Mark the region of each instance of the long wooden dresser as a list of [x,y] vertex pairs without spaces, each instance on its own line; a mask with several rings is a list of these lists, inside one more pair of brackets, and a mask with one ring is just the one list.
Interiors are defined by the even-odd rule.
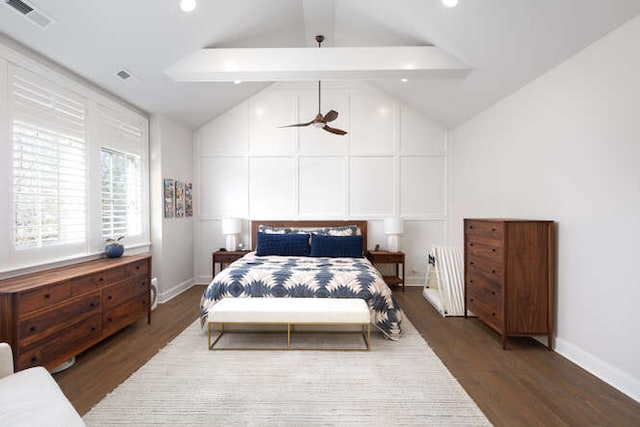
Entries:
[[71,358],[124,327],[145,316],[151,321],[150,292],[151,255],[137,255],[118,258],[105,258],[20,276],[0,281],[0,341],[8,342],[13,348],[16,370],[33,366],[42,365],[50,369]]
[[506,350],[506,340],[508,336],[546,335],[548,339],[548,349],[552,350],[553,314],[554,244],[553,221],[497,219],[464,219],[465,281],[465,318],[468,310],[472,312],[482,321],[502,335],[502,346]]

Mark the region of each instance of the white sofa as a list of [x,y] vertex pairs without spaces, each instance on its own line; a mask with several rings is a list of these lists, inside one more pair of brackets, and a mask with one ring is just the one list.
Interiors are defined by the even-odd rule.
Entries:
[[81,418],[47,370],[42,367],[35,367],[14,373],[14,368],[11,347],[5,343],[0,343],[0,427],[43,426],[86,426]]

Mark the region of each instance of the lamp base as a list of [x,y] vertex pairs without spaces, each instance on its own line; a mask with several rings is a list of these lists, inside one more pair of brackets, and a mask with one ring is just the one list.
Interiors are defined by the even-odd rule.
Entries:
[[226,240],[225,249],[228,251],[235,251],[237,247],[237,243],[236,236],[235,234],[230,234],[226,236]]
[[398,235],[394,235],[390,234],[391,235],[387,235],[387,247],[388,251],[393,252],[398,252],[399,248],[398,241]]

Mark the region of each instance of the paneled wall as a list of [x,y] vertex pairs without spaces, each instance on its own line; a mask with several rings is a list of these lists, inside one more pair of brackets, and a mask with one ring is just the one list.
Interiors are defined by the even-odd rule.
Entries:
[[407,253],[407,283],[423,284],[426,265],[426,256],[432,244],[442,244],[445,236],[445,130],[387,95],[365,84],[323,83],[322,113],[334,108],[340,115],[331,125],[348,131],[347,136],[337,136],[311,126],[302,128],[278,128],[283,125],[311,121],[318,110],[317,84],[278,83],[273,85],[197,130],[194,136],[195,143],[196,241],[196,276],[201,283],[211,278],[211,252],[225,245],[220,230],[220,219],[227,217],[244,218],[244,229],[239,241],[249,245],[249,219],[369,219],[369,243],[372,249],[376,243],[386,246],[382,220],[390,215],[405,218],[405,232],[400,241],[401,249]]

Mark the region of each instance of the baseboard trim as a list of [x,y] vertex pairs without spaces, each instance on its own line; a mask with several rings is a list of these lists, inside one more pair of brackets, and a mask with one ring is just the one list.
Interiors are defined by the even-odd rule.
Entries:
[[190,288],[195,284],[196,280],[194,277],[190,279],[186,280],[175,286],[170,289],[158,294],[158,302],[161,304],[166,302]]
[[207,276],[199,276],[194,279],[195,280],[195,284],[202,285],[208,285],[212,280],[211,276],[209,275],[205,275]]
[[[626,373],[594,356],[580,348],[560,338],[555,338],[555,343],[554,350],[559,354],[576,364],[600,379],[636,401],[640,403],[640,380],[633,378]],[[544,338],[543,344],[546,345],[546,338]]]

